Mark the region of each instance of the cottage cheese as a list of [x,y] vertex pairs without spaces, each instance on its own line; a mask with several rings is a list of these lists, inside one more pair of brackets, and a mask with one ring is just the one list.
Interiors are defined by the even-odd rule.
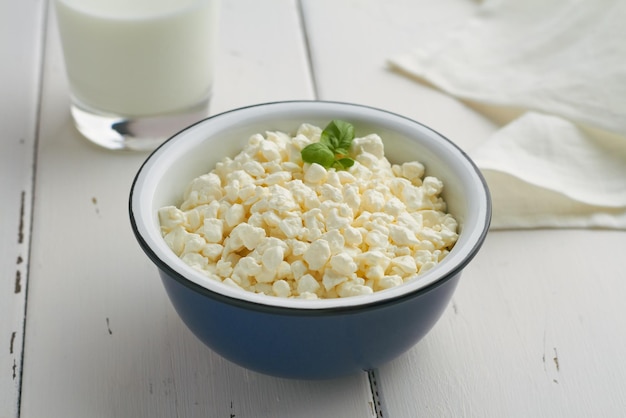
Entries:
[[457,222],[447,211],[441,195],[443,184],[438,178],[424,176],[424,167],[419,161],[393,165],[385,158],[383,142],[377,134],[354,139],[349,152],[356,163],[349,170],[338,171],[302,162],[301,151],[308,144],[319,141],[322,129],[304,123],[293,137],[279,131],[253,135],[240,153],[235,158],[226,158],[217,164],[214,170],[193,180],[185,191],[181,207],[169,206],[161,208],[158,213],[163,237],[170,248],[186,263],[209,277],[234,287],[268,295],[309,299],[347,297],[367,294],[397,286],[432,268],[446,256],[457,240]]

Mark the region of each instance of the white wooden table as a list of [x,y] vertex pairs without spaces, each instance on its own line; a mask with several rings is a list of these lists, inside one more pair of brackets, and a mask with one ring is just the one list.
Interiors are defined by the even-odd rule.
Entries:
[[[289,381],[260,375],[230,364],[206,348],[186,329],[171,307],[154,268],[136,244],[127,218],[127,197],[131,180],[147,154],[117,154],[96,148],[81,138],[70,123],[67,86],[55,22],[46,0],[2,1],[0,5],[0,197],[0,417],[394,417],[626,417],[626,233],[622,231],[578,230],[493,231],[476,259],[467,269],[451,304],[432,332],[408,353],[372,373],[326,382]],[[477,4],[469,0],[300,0],[224,0],[221,12],[221,39],[212,113],[254,103],[287,99],[322,99],[348,101],[384,108],[423,121],[468,150],[499,126],[462,102],[389,71],[384,60],[441,34],[470,16]]]

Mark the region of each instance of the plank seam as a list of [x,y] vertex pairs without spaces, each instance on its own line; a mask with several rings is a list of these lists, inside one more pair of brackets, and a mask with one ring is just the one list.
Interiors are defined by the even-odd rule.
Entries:
[[313,91],[314,99],[318,100],[319,98],[318,85],[314,70],[313,57],[309,38],[308,33],[306,21],[306,17],[304,11],[303,0],[297,0],[296,5],[297,3],[298,12],[301,26],[308,67],[312,85]]
[[384,407],[384,402],[381,388],[379,385],[377,377],[378,369],[372,369],[367,371],[369,383],[370,388],[372,397],[374,411],[374,416],[377,418],[383,418],[388,417]]
[[40,17],[41,21],[41,33],[39,38],[40,48],[39,59],[39,73],[37,83],[37,105],[35,111],[35,125],[33,135],[33,148],[32,165],[30,187],[30,195],[27,231],[27,239],[22,243],[26,248],[26,257],[23,288],[24,309],[23,313],[24,317],[22,324],[21,334],[21,355],[18,373],[17,417],[21,417],[21,408],[23,384],[23,379],[25,359],[27,315],[28,309],[28,296],[31,254],[32,248],[32,235],[35,199],[35,193],[40,132],[43,103],[43,88],[45,73],[44,69],[46,61],[47,49],[46,41],[48,29],[49,15],[51,9],[49,1],[43,1],[41,13]]

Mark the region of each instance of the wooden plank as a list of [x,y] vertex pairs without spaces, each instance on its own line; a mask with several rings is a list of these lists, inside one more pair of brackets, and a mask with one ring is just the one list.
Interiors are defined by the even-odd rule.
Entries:
[[304,36],[300,22],[297,0],[276,0],[264,1],[262,5],[252,0],[222,1],[221,6],[224,18],[221,22],[220,33],[221,52],[216,70],[214,93],[210,107],[212,113],[219,113],[231,109],[271,101],[302,99],[315,99]]
[[[21,417],[109,417],[113,416],[186,417],[225,416],[311,417],[328,416],[359,417],[372,416],[371,395],[366,374],[330,382],[289,381],[260,375],[231,364],[210,351],[192,336],[171,307],[153,266],[142,253],[131,232],[127,214],[127,201],[130,184],[146,154],[117,154],[99,149],[79,137],[69,121],[67,89],[55,25],[51,22],[48,36],[37,172],[37,198],[34,210],[33,241]],[[256,1],[252,0],[223,1],[222,38],[213,106],[214,112],[246,104],[290,98],[312,98],[312,89],[296,3],[291,0]]]
[[494,123],[465,104],[440,92],[398,74],[388,68],[387,61],[392,56],[408,51],[440,36],[466,20],[476,8],[476,2],[465,0],[408,0],[384,1],[369,0],[357,1],[303,0],[303,7],[306,17],[313,66],[319,99],[344,101],[363,104],[396,112],[419,121],[435,129],[468,150],[495,130]]
[[[445,417],[556,416],[622,416],[626,408],[626,363],[619,360],[626,347],[624,299],[626,295],[623,254],[626,236],[622,231],[548,231],[502,231],[491,234],[483,250],[466,271],[451,305],[440,322],[424,340],[405,355],[377,371],[375,377],[383,416],[400,417],[429,416]],[[438,2],[400,0],[392,2],[311,0],[304,3],[313,66],[320,98],[362,103],[391,110],[418,120],[434,128],[468,150],[499,127],[466,105],[430,88],[388,71],[384,60],[395,54],[404,52],[450,30],[469,16],[476,5],[471,2],[449,0]],[[345,28],[341,33],[323,28]]]
[[0,101],[0,125],[2,132],[0,143],[0,192],[1,196],[0,217],[0,295],[0,417],[17,417],[19,412],[19,399],[22,365],[24,321],[27,291],[32,198],[33,164],[36,132],[42,48],[44,1],[14,2],[3,4],[0,16],[0,47],[3,63],[0,67],[0,91],[3,97]]
[[430,334],[406,355],[380,370],[380,381],[390,416],[493,417],[549,417],[622,416],[626,410],[626,363],[620,359],[626,350],[626,314],[623,302],[626,298],[623,253],[626,243],[626,234],[621,231],[593,231],[541,230],[543,231],[492,232],[479,256],[466,270],[450,307]]

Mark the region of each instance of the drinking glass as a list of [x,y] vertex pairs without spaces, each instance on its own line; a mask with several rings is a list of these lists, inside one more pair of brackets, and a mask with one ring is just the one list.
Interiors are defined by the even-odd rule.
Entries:
[[216,51],[219,4],[217,0],[55,0],[55,8],[71,96],[71,112],[76,128],[89,140],[105,148],[117,150],[152,150],[170,136],[207,115],[212,84]]

